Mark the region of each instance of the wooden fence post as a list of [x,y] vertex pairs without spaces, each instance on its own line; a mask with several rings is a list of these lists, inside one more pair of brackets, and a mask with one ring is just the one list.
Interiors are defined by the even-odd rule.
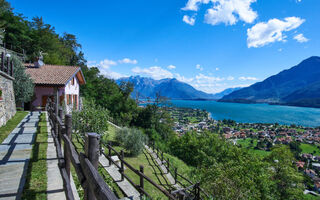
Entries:
[[11,70],[10,74],[13,78],[14,72],[14,67],[13,60],[11,60]]
[[109,144],[108,146],[108,154],[109,166],[113,165],[112,164],[111,157],[112,154],[111,153],[111,148]]
[[[69,138],[71,142],[72,140],[72,120],[71,115],[67,115],[69,114],[65,115],[65,129],[64,134],[66,134],[68,138]],[[66,147],[66,143],[64,143],[64,150],[65,166],[67,174],[69,177],[70,179],[70,165],[71,161],[70,156],[71,158],[70,152],[66,149],[69,149]]]
[[[62,131],[63,131],[61,125],[60,127],[57,119],[58,128],[58,132],[57,135],[59,143],[61,144],[62,134],[63,134]],[[62,123],[63,114],[63,111],[61,107],[60,109],[59,107],[57,117],[59,117]]]
[[4,65],[5,59],[4,52],[2,52],[1,55],[1,63],[0,70],[3,71],[4,71]]
[[177,176],[178,175],[177,170],[179,169],[175,168],[174,175],[175,184],[177,184]]
[[199,189],[200,185],[199,183],[196,183],[195,188],[195,198],[196,200],[200,200],[200,187]]
[[[85,154],[95,169],[98,170],[99,160],[99,153],[100,135],[96,133],[87,133],[85,139]],[[84,199],[87,200],[94,200],[96,199],[94,195],[93,191],[91,191],[88,185],[87,185],[84,190]]]
[[[141,174],[140,176],[140,188],[142,189],[140,193],[143,194],[143,191],[142,191],[144,188],[144,178]],[[141,164],[140,166],[140,171],[143,175],[144,172],[144,168]]]
[[4,68],[6,68],[5,71],[8,75],[9,71],[10,59],[10,58],[11,57],[7,57],[7,66]]
[[124,158],[124,152],[122,149],[120,153],[121,159],[120,158],[121,164],[121,168],[120,169],[121,177],[121,181],[125,180],[124,179],[124,174],[123,176],[124,172],[124,163],[122,161]]

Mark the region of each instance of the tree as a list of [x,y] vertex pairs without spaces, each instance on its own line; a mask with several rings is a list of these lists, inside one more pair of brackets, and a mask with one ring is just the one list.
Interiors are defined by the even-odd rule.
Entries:
[[275,182],[277,186],[278,199],[303,199],[303,177],[298,171],[294,163],[294,157],[290,150],[287,146],[283,145],[276,145],[272,150],[271,154],[266,158],[270,163],[273,169],[273,173],[272,178]]
[[23,107],[24,102],[30,102],[34,94],[34,85],[32,80],[29,75],[25,73],[25,68],[22,64],[20,60],[15,56],[13,56],[14,70],[14,77],[15,79],[13,83],[15,96],[15,100],[17,105],[22,105]]
[[83,106],[82,110],[78,111],[79,110],[74,110],[72,113],[72,123],[74,130],[80,134],[80,135],[84,135],[85,133],[92,132],[98,133],[100,135],[104,135],[108,129],[109,111],[95,104],[96,103],[92,100],[85,100]]

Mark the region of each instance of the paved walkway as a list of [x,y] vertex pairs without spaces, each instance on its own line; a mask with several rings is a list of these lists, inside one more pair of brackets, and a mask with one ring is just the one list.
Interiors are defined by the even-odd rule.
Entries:
[[[48,115],[46,115],[47,123],[48,140],[47,155],[47,199],[50,200],[65,200],[65,193],[63,189],[63,181],[58,167],[58,163],[56,151],[56,148],[54,144],[53,138],[51,134],[51,127],[49,122],[48,121]],[[73,193],[75,200],[79,200],[80,199],[75,186],[72,176],[71,177],[71,185],[73,192]]]
[[8,136],[2,143],[0,147],[0,199],[21,199],[23,189],[26,179],[27,169],[32,149],[32,145],[34,142],[38,124],[40,117],[40,112],[32,112],[28,114]]
[[121,175],[118,168],[113,164],[111,165],[109,165],[109,160],[103,155],[102,154],[99,158],[99,160],[101,164],[109,174],[116,183],[124,193],[129,199],[137,200],[140,199],[140,195],[138,191],[134,188],[126,178],[125,177],[123,181],[121,181]]

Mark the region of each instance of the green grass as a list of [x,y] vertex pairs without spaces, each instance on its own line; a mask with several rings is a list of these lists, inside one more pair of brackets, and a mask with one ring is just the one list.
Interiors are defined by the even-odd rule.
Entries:
[[47,178],[46,174],[47,170],[46,156],[47,150],[47,139],[48,135],[47,130],[45,114],[41,114],[38,130],[36,135],[35,142],[32,149],[31,159],[30,159],[28,167],[26,183],[23,191],[23,195],[22,199],[28,199],[33,200],[37,199],[41,200],[47,198]]
[[320,155],[320,151],[317,147],[316,145],[306,144],[301,144],[300,147],[302,149],[302,153],[311,153],[317,156],[318,156]]
[[[125,161],[126,161],[137,170],[140,168],[140,165],[144,166],[144,174],[155,182],[159,185],[168,189],[172,189],[169,182],[166,177],[158,167],[153,161],[152,156],[147,153],[147,150],[144,150],[144,152],[137,156],[133,157],[120,146],[119,146],[115,140],[116,128],[111,125],[108,128],[107,136],[103,138],[106,141],[113,141],[113,148],[119,152],[123,149],[125,153]],[[188,174],[187,179],[189,174],[191,174],[191,169],[182,161],[175,157],[168,154],[164,154],[164,158],[169,158],[172,165],[178,167],[178,173],[183,175]],[[159,190],[146,180],[144,182],[144,187],[148,194],[154,199],[167,199],[167,197]],[[135,184],[140,185],[140,177],[131,170],[126,167],[125,173]]]
[[[246,138],[248,139],[241,139],[237,140],[237,144],[241,144],[241,147],[246,149],[251,153],[255,154],[261,157],[265,157],[269,155],[272,152],[268,151],[267,151],[255,149],[253,148],[256,147],[258,140],[256,139]],[[253,141],[253,143],[250,142]]]
[[[102,166],[99,166],[98,170],[100,174],[104,179],[107,184],[111,189],[114,193],[119,199],[124,197],[124,195],[120,189],[115,182],[113,182],[112,178],[106,171]],[[84,191],[79,181],[75,170],[73,166],[71,167],[71,171],[80,199],[83,200],[84,198]],[[73,138],[73,143],[75,146],[77,151],[80,152],[84,153],[83,144],[85,143],[79,143],[75,135],[71,138]],[[80,138],[79,139],[80,141]]]
[[29,112],[23,111],[17,111],[15,115],[9,120],[8,121],[5,126],[0,127],[0,143],[4,142],[3,141],[13,130],[21,121],[28,113]]
[[305,195],[304,196],[304,200],[319,200],[319,197],[309,194]]

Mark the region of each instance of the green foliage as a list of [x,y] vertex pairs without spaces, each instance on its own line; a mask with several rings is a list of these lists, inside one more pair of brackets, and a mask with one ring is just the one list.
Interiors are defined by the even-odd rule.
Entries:
[[79,111],[75,109],[72,113],[72,123],[74,130],[80,134],[84,134],[89,132],[93,132],[97,133],[101,135],[104,135],[108,129],[108,125],[109,111],[105,109],[98,105],[96,105],[94,101],[90,100],[86,101],[85,99],[82,110]]
[[116,131],[116,141],[120,142],[124,147],[127,151],[129,151],[132,156],[136,156],[140,154],[143,150],[144,148],[144,144],[146,140],[146,138],[144,134],[139,130],[137,129],[124,128]]
[[302,186],[303,176],[299,173],[297,173],[297,170],[293,162],[295,160],[293,155],[288,146],[280,145],[273,147],[272,152],[267,159],[271,164],[272,168],[274,169],[274,173],[272,178],[275,180],[277,187],[278,191],[279,199],[303,199],[303,184]]
[[13,56],[14,68],[14,77],[15,79],[13,83],[14,90],[15,96],[15,100],[17,104],[26,102],[31,101],[32,98],[34,93],[34,85],[32,80],[29,75],[25,73],[25,68],[17,57]]
[[[248,150],[235,146],[221,138],[216,134],[205,132],[200,134],[196,133],[188,133],[171,141],[169,145],[171,153],[179,158],[188,164],[197,168],[196,174],[201,182],[203,188],[213,194],[216,199],[301,199],[303,194],[302,177],[293,164],[294,158],[290,150],[285,147],[278,148],[278,147],[273,148],[271,154],[265,159],[255,154],[250,153]],[[279,160],[276,162],[273,160]]]
[[42,17],[35,17],[29,22],[22,14],[15,14],[7,1],[1,0],[0,3],[0,29],[5,30],[3,37],[3,42],[5,42],[7,46],[20,53],[24,52],[27,56],[27,62],[34,62],[41,52],[43,52],[44,58],[44,62],[47,64],[72,65],[83,65],[85,61],[83,54],[80,49],[81,45],[77,41],[75,35],[65,33],[61,36],[55,32],[55,28],[44,22]]
[[131,122],[136,116],[137,105],[135,101],[129,97],[133,89],[131,84],[124,84],[119,87],[114,80],[109,79],[100,74],[99,69],[95,67],[89,68],[83,65],[82,70],[86,79],[86,84],[81,87],[81,94],[87,99],[93,99],[96,103],[102,107],[107,108],[110,112],[111,117],[113,122],[118,125],[125,126],[129,126]]

